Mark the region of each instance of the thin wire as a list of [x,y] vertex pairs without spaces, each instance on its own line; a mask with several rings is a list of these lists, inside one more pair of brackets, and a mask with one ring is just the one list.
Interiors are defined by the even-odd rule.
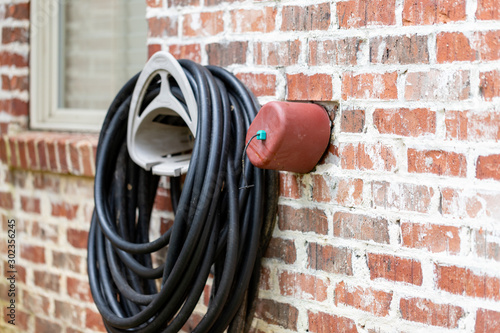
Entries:
[[247,189],[255,186],[253,185],[248,185],[245,172],[245,157],[246,151],[249,145],[253,139],[259,135],[260,134],[256,134],[252,136],[246,145],[243,151],[242,158],[242,167],[243,177],[245,184],[245,186],[239,188],[240,190],[243,189]]

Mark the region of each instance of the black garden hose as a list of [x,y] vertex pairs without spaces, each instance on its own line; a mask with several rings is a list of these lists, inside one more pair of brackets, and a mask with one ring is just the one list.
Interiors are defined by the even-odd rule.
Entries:
[[[199,121],[189,169],[183,185],[178,177],[170,177],[171,196],[175,219],[171,228],[155,240],[149,241],[150,220],[159,178],[136,165],[129,157],[126,145],[127,121],[132,92],[139,74],[132,78],[120,91],[110,106],[101,131],[97,152],[95,186],[95,207],[88,239],[88,275],[92,294],[108,332],[178,332],[189,319],[203,292],[210,275],[213,279],[210,300],[205,314],[191,332],[222,332],[229,327],[229,332],[247,332],[252,318],[254,297],[258,288],[260,260],[270,238],[276,216],[277,198],[277,172],[260,170],[245,162],[245,171],[241,163],[247,127],[256,115],[258,105],[254,96],[233,75],[221,68],[210,66],[204,67],[187,60],[181,60],[180,63],[189,80],[199,106]],[[153,80],[144,99],[142,110],[159,92],[160,80]],[[154,268],[151,254],[167,247],[163,265]],[[175,82],[170,82],[171,92],[182,102],[183,96]],[[255,185],[249,188],[245,187],[246,183]]]

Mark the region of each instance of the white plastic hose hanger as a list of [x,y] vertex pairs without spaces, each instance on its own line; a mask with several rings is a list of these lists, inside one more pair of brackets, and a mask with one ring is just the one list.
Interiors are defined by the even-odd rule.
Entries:
[[[187,172],[191,156],[190,152],[193,147],[198,123],[198,109],[195,97],[185,73],[181,66],[171,54],[164,52],[157,52],[150,59],[145,66],[139,77],[132,96],[129,113],[127,135],[127,145],[130,157],[138,165],[156,175],[177,176]],[[160,80],[160,92],[141,113],[141,108],[148,89],[153,80]],[[175,80],[183,93],[185,105],[171,93],[169,81],[170,76]]]

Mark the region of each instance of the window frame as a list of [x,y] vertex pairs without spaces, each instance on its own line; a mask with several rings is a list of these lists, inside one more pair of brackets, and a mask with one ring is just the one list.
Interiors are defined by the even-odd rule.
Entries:
[[61,32],[59,28],[60,11],[63,0],[31,0],[30,5],[30,101],[29,121],[31,129],[40,130],[54,130],[95,132],[100,130],[107,110],[60,108],[58,102],[59,96],[59,68],[58,64],[60,49],[59,43],[61,36]]

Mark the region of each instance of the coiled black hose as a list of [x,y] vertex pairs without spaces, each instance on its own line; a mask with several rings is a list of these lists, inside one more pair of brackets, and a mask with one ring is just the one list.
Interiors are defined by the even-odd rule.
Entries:
[[[246,130],[255,116],[258,105],[254,96],[233,75],[221,68],[210,66],[204,67],[187,60],[180,60],[195,95],[199,109],[198,129],[188,172],[182,186],[180,178],[170,177],[172,205],[175,212],[175,219],[171,228],[155,240],[149,241],[149,225],[159,178],[137,166],[129,157],[126,145],[127,119],[132,93],[139,74],[132,78],[120,91],[110,106],[101,131],[97,150],[95,188],[95,206],[88,241],[88,274],[92,295],[108,332],[178,332],[189,319],[204,290],[209,274],[213,277],[210,301],[206,312],[191,332],[222,332],[229,327],[228,332],[248,332],[253,312],[253,301],[258,289],[260,258],[268,244],[275,221],[277,202],[277,172],[260,170],[247,163],[242,171],[241,159],[245,142]],[[160,92],[160,81],[154,79],[148,89],[142,109]],[[167,248],[165,262],[154,268],[151,253]],[[171,92],[182,102],[183,96],[175,82],[170,82]],[[244,188],[245,183],[254,184],[251,188]]]

